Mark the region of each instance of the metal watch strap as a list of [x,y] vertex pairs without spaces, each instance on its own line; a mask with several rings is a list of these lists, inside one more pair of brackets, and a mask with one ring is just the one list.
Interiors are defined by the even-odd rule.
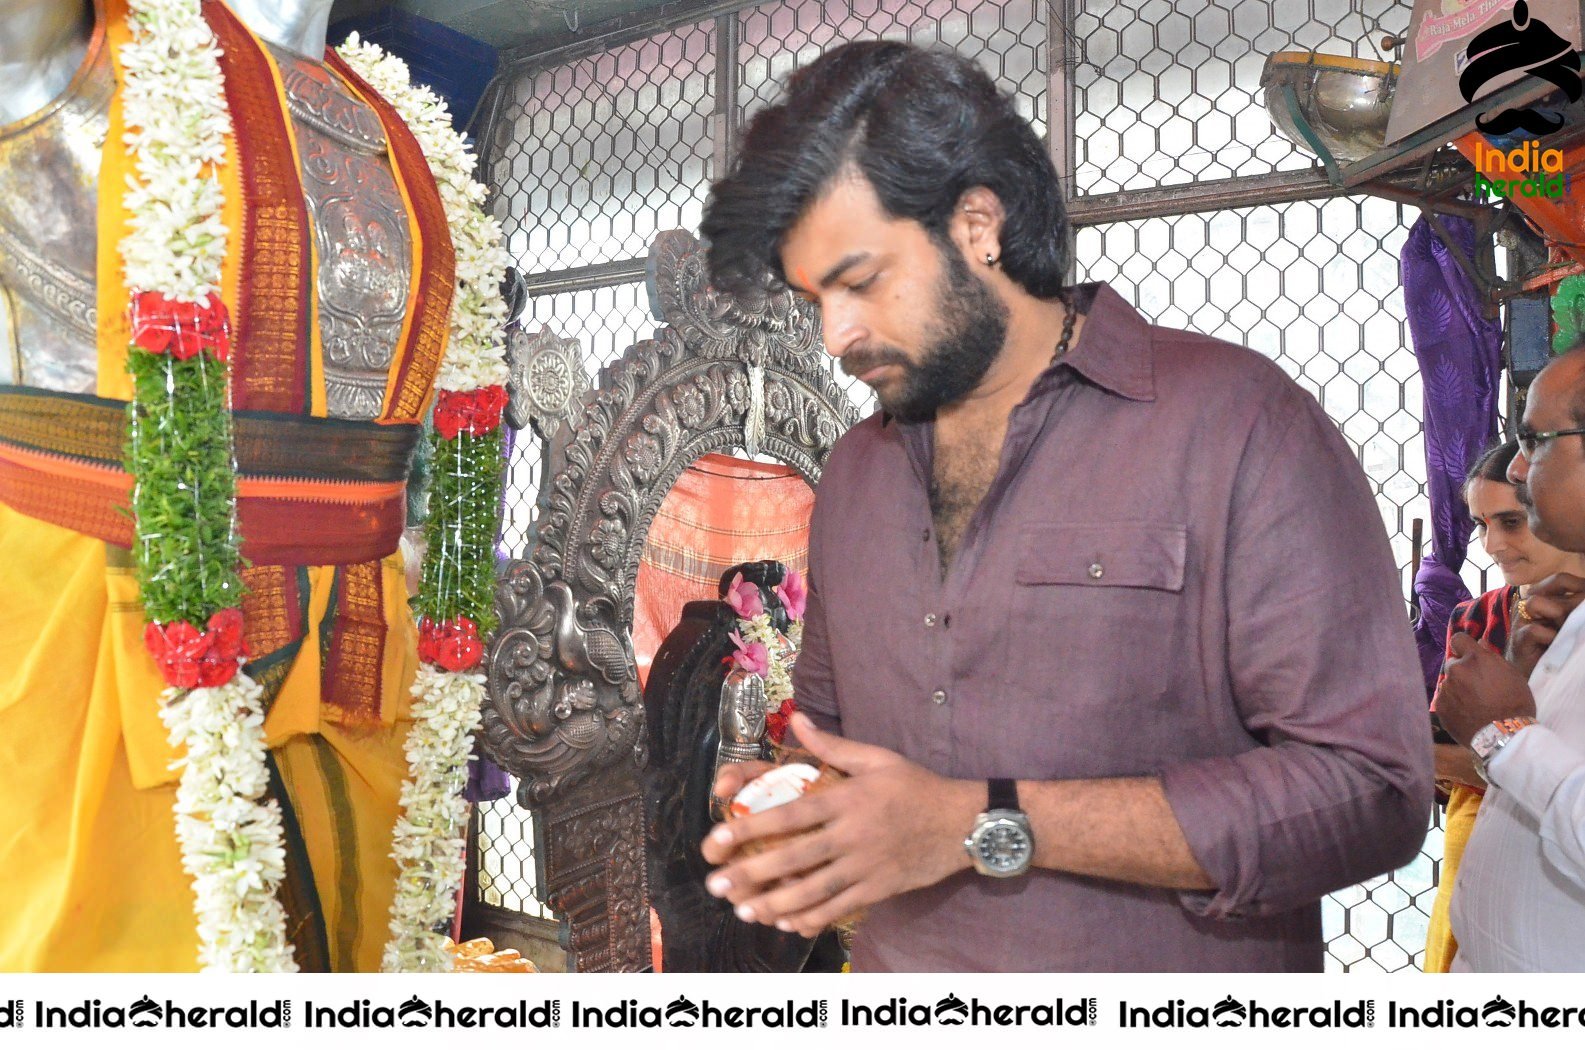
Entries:
[[1015,780],[1003,778],[993,778],[988,780],[988,796],[987,811],[1000,810],[1019,810],[1017,789]]
[[1537,718],[1526,716],[1517,716],[1494,721],[1478,731],[1471,741],[1471,749],[1474,753],[1474,767],[1478,775],[1489,783],[1487,764],[1494,759],[1519,731],[1537,723]]

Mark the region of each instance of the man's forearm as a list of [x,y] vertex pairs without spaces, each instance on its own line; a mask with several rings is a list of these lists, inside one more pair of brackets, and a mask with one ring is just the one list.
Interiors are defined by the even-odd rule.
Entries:
[[1043,868],[1151,886],[1190,890],[1215,890],[1215,884],[1194,857],[1160,784],[1154,777],[1045,782],[1021,781],[1018,786],[1020,803],[1033,825],[1036,847],[1034,864]]

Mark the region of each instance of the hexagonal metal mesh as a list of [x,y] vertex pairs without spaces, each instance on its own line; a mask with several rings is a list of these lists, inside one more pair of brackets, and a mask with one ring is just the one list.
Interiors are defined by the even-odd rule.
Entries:
[[[583,349],[585,371],[592,385],[600,367],[618,357],[625,348],[652,335],[657,324],[651,316],[644,285],[631,283],[532,297],[521,321],[528,332],[536,332],[544,325],[561,337],[577,339]],[[507,515],[503,527],[503,545],[516,555],[524,551],[538,493],[543,445],[531,431],[520,433],[508,480]]]
[[1150,0],[1128,4],[1085,0],[1073,16],[1069,50],[1075,96],[1075,191],[1079,196],[1309,168],[1316,162],[1284,138],[1273,134],[1260,98],[1259,78],[1266,56],[1279,51],[1314,50],[1380,60],[1380,37],[1405,32],[1413,4],[1402,2],[1360,3],[1355,0]]
[[480,863],[477,875],[477,897],[483,903],[540,918],[552,918],[551,912],[535,897],[537,877],[533,830],[529,810],[519,808],[510,798],[479,805],[475,819],[476,844],[480,857],[488,859]]
[[714,66],[714,23],[704,22],[521,76],[510,87],[509,116],[494,125],[488,172],[508,248],[525,272],[539,273],[642,256],[657,231],[697,227],[706,187],[712,177],[709,132]]
[[[1048,38],[1064,25],[1075,138],[1053,153],[1073,157],[1075,197],[1102,199],[1076,237],[1078,279],[1107,280],[1161,324],[1195,329],[1250,346],[1271,357],[1318,397],[1358,453],[1373,487],[1408,590],[1413,519],[1428,519],[1418,371],[1409,344],[1396,260],[1412,216],[1403,206],[1366,197],[1254,205],[1144,220],[1114,221],[1105,212],[1127,207],[1130,191],[1214,182],[1314,167],[1313,161],[1273,133],[1257,89],[1264,57],[1272,51],[1315,48],[1374,59],[1381,35],[1405,31],[1411,5],[1405,0],[1366,5],[1340,0],[1146,0],[1142,3],[942,0],[774,0],[722,16],[718,23],[668,31],[557,67],[524,69],[511,87],[522,111],[485,130],[496,207],[520,266],[542,279],[580,277],[565,270],[613,262],[624,272],[583,279],[583,290],[536,296],[527,323],[581,339],[591,374],[656,325],[636,277],[652,233],[676,226],[694,228],[722,143],[712,137],[708,112],[717,93],[734,101],[738,122],[773,98],[789,73],[836,43],[879,36],[952,46],[981,62],[1042,132],[1048,124]],[[1322,909],[1330,969],[1397,970],[1419,965],[1441,852],[1441,828],[1435,823],[1414,864],[1326,898]],[[525,815],[506,799],[481,810],[479,888],[486,902],[542,915],[533,894],[532,833]],[[506,540],[513,551],[525,544],[539,482],[537,441],[525,439],[512,466]],[[1484,589],[1490,563],[1476,546],[1464,574],[1472,590]],[[734,40],[738,62],[716,65],[716,40]],[[873,405],[868,389],[836,372],[861,407]]]
[[1014,100],[1019,111],[1043,136],[1046,128],[1047,5],[1036,0],[851,0],[847,3],[825,3],[818,0],[779,0],[743,10],[739,15],[741,72],[736,101],[745,117],[776,98],[789,75],[835,45],[855,39],[886,38],[904,40],[922,46],[948,47],[979,63]]

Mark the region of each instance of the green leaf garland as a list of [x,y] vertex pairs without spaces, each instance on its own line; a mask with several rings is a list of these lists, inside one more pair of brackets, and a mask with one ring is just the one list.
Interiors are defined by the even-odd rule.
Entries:
[[131,506],[139,526],[133,556],[147,618],[161,624],[184,620],[201,627],[214,612],[239,605],[243,591],[234,523],[236,481],[232,456],[227,364],[204,352],[182,361],[168,354],[149,354],[134,347],[127,362],[135,383],[135,397],[129,408],[129,437],[126,468],[136,480]]
[[413,603],[416,613],[440,624],[465,615],[476,623],[480,638],[487,638],[494,627],[495,553],[504,478],[502,430],[498,427],[481,436],[462,431],[453,439],[444,439],[431,430],[429,452],[434,469],[429,496],[429,515],[425,524],[426,548],[420,591]]

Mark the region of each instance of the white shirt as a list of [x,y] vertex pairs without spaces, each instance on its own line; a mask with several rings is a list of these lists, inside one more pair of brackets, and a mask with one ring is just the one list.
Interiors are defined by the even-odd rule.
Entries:
[[1585,608],[1583,604],[1571,614],[1528,680],[1537,705],[1538,724],[1521,730],[1486,767],[1492,786],[1486,794],[1458,871],[1451,907],[1451,923],[1458,945],[1454,971],[1585,972]]

